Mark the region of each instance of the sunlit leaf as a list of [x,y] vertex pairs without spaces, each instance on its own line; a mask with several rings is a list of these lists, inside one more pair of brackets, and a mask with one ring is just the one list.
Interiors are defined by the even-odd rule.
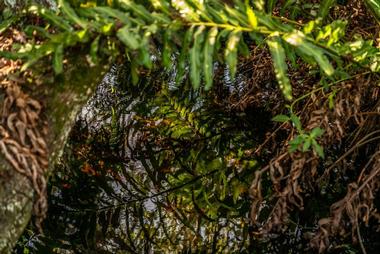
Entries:
[[311,20],[313,21],[310,21],[307,23],[306,24],[303,28],[304,35],[305,33],[306,35],[311,33],[315,28],[317,24],[315,20]]
[[200,70],[202,60],[201,49],[202,44],[204,39],[204,35],[203,31],[205,28],[204,26],[200,26],[194,34],[193,39],[193,45],[191,49],[190,50],[190,78],[192,82],[194,89],[198,89],[200,85],[201,76],[201,72]]
[[253,10],[249,7],[247,9],[247,14],[249,22],[249,23],[253,29],[256,29],[258,25],[258,21],[256,15]]
[[305,35],[299,31],[285,35],[284,40],[288,43],[292,45],[302,52],[304,54],[308,56],[313,57],[323,71],[329,76],[330,76],[334,73],[334,69],[328,59],[325,55],[323,50],[305,39]]
[[231,32],[227,41],[224,57],[230,71],[231,78],[234,78],[236,74],[237,68],[237,64],[238,58],[237,60],[238,44],[239,43],[241,36],[241,32],[239,31],[234,31],[232,32]]
[[58,0],[58,4],[60,5],[62,11],[74,22],[83,28],[87,28],[88,24],[88,23],[81,18],[76,14],[74,10],[67,1],[63,0]]
[[186,62],[189,51],[190,44],[193,36],[194,31],[194,27],[191,27],[191,28],[187,30],[184,36],[184,38],[182,42],[182,47],[181,52],[178,58],[178,66],[176,76],[176,82],[178,82],[183,79],[184,74],[187,62]]
[[118,30],[117,33],[117,37],[129,48],[133,50],[134,50],[140,47],[140,38],[135,33],[130,30],[128,26],[124,26],[124,27]]
[[284,96],[287,100],[291,100],[292,98],[292,87],[289,79],[287,76],[287,67],[284,48],[282,47],[281,42],[279,37],[273,37],[269,39],[268,38],[267,44],[271,53],[274,67],[274,69],[279,86],[284,95]]
[[204,47],[203,52],[204,63],[203,66],[205,81],[205,90],[209,90],[211,88],[213,81],[213,61],[214,49],[216,41],[216,37],[218,33],[218,28],[214,27],[209,30]]
[[331,7],[335,4],[336,0],[322,0],[320,4],[320,7],[318,13],[318,17],[322,18],[322,19],[326,17],[328,14]]
[[261,11],[265,11],[265,1],[263,0],[253,0],[255,1],[251,1],[257,10]]
[[273,120],[271,121],[280,122],[286,122],[290,120],[290,117],[286,115],[277,115],[271,119]]
[[364,1],[366,5],[370,10],[375,18],[376,18],[377,22],[379,22],[380,24],[380,0],[364,0]]
[[61,44],[55,48],[53,60],[53,68],[56,74],[61,74],[63,70],[63,45]]

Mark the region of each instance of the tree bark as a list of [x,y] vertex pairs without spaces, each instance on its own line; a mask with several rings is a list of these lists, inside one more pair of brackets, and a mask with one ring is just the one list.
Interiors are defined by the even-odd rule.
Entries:
[[[48,122],[49,134],[46,141],[49,152],[49,164],[48,175],[51,175],[58,160],[63,151],[66,140],[78,112],[92,94],[97,85],[108,69],[108,65],[99,65],[90,68],[83,57],[77,57],[59,80],[55,80],[53,84],[49,84],[37,86],[31,92],[34,98],[43,98],[42,104],[44,105],[43,113]],[[2,154],[0,156],[0,253],[10,253],[30,220],[32,213],[34,191],[28,179],[15,171],[9,164]],[[0,93],[0,97],[5,95]]]

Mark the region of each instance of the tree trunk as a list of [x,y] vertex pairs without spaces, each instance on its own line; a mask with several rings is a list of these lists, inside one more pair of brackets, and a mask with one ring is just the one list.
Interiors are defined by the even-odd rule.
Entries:
[[[58,82],[56,79],[52,84],[41,85],[33,87],[30,97],[37,98],[44,98],[41,102],[44,107],[42,112],[48,123],[49,134],[46,140],[49,158],[49,165],[47,175],[51,174],[57,161],[62,153],[68,134],[74,123],[75,116],[91,95],[108,68],[107,64],[89,68],[83,56],[76,59],[69,62],[74,63],[65,72]],[[23,232],[31,217],[34,199],[34,190],[29,180],[24,176],[16,172],[3,155],[0,155],[0,253],[10,253],[18,239]],[[0,98],[6,95],[0,93]]]

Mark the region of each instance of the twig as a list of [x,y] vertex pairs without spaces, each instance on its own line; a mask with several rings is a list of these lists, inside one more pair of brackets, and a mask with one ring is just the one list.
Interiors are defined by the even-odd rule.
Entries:
[[200,175],[182,184],[157,193],[155,194],[139,198],[130,200],[113,205],[106,206],[101,208],[93,208],[85,209],[70,211],[68,212],[79,212],[86,211],[84,212],[94,211],[101,212],[99,211],[104,211],[115,208],[120,207],[125,205],[150,199],[163,195],[182,188],[197,181],[202,178],[213,174],[219,170],[214,170],[212,171],[202,175]]
[[380,136],[378,136],[374,138],[368,139],[370,140],[365,141],[368,137],[372,136],[372,135],[380,132],[380,130],[376,130],[376,131],[370,133],[363,138],[354,146],[350,149],[337,160],[329,167],[326,169],[322,175],[318,180],[319,181],[328,175],[330,171],[335,165],[341,161],[350,154],[356,149],[366,144],[375,140],[380,139]]
[[277,132],[287,124],[287,122],[285,122],[281,124],[277,129],[272,132],[270,136],[266,138],[266,139],[254,152],[254,154],[256,154],[260,152],[261,150],[269,141]]
[[364,246],[361,235],[360,230],[359,224],[358,221],[358,210],[357,208],[355,213],[356,217],[356,221],[357,227],[356,226],[358,238],[361,249],[363,254],[367,254],[367,253]]

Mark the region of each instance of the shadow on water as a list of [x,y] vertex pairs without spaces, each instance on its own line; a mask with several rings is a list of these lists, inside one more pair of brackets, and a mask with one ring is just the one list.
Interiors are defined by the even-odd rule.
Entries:
[[[60,163],[50,180],[49,193],[49,213],[44,225],[44,235],[34,233],[31,225],[17,245],[16,252],[27,253],[194,253],[204,252],[247,253],[254,249],[248,221],[250,204],[248,189],[257,165],[251,154],[257,140],[254,125],[269,119],[256,119],[231,113],[214,103],[215,98],[201,95],[193,91],[186,82],[178,88],[166,77],[159,73],[147,75],[135,86],[129,85],[131,81],[124,67],[113,67],[99,86],[95,94],[79,115]],[[227,89],[235,89],[230,80]],[[169,85],[162,83],[166,79]]]

